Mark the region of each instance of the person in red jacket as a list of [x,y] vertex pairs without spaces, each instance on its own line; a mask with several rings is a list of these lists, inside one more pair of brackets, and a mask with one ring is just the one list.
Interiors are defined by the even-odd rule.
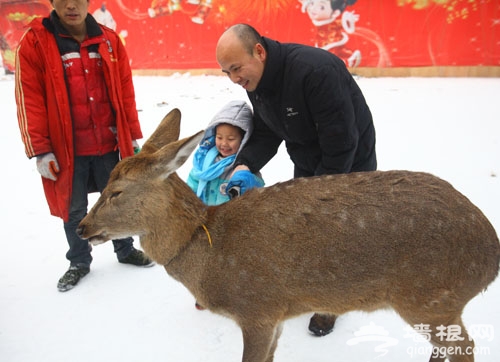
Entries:
[[[15,88],[18,120],[27,158],[36,157],[37,168],[42,176],[43,187],[51,214],[63,219],[65,232],[69,247],[66,257],[70,263],[70,267],[58,282],[58,291],[66,291],[72,288],[89,272],[92,260],[90,243],[77,237],[76,228],[87,212],[89,192],[102,191],[106,186],[111,171],[120,159],[134,154],[134,145],[138,148],[137,139],[143,138],[135,103],[135,96],[129,60],[123,45],[117,34],[109,28],[99,25],[88,12],[89,0],[50,0],[54,9],[48,17],[34,19],[20,41],[16,53]],[[142,251],[133,248],[133,237],[113,241],[115,254],[120,262],[140,266],[154,265]]]

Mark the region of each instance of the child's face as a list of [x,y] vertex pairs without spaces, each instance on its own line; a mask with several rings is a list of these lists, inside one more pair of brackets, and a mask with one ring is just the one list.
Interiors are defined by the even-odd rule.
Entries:
[[326,20],[331,18],[333,14],[333,10],[331,6],[330,0],[310,0],[306,8],[308,14],[311,20],[317,21]]
[[216,127],[216,135],[215,140],[217,149],[221,155],[221,156],[226,157],[234,154],[238,151],[241,144],[242,139],[241,130],[237,127],[227,124],[221,124]]

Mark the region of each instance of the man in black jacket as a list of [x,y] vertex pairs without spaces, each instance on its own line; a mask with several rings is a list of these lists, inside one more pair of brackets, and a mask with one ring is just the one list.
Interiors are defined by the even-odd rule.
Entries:
[[[236,24],[224,32],[218,42],[216,50],[217,60],[222,70],[235,83],[239,84],[246,90],[254,111],[254,131],[244,148],[240,152],[235,162],[237,166],[226,189],[237,187],[243,193],[254,186],[249,175],[259,171],[276,153],[281,142],[285,141],[286,147],[294,166],[294,177],[302,177],[376,170],[375,133],[371,112],[360,89],[342,60],[325,50],[298,44],[282,43],[263,37],[252,27],[246,24]],[[308,329],[317,335],[326,335],[332,330],[336,317],[314,314]]]

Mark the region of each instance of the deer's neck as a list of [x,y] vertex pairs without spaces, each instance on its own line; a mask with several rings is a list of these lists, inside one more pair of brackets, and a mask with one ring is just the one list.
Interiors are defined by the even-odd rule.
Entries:
[[196,297],[202,297],[203,292],[201,286],[203,278],[206,277],[207,266],[211,257],[213,257],[214,250],[208,240],[208,235],[204,229],[200,228],[195,233],[191,242],[178,252],[175,257],[170,260],[168,264],[164,264],[165,269],[169,275],[180,282]]
[[199,234],[200,230],[207,220],[207,208],[184,182],[175,174],[170,176],[166,182],[168,187],[164,190],[159,191],[166,197],[161,212],[154,216],[154,221],[149,232],[141,237],[141,245],[144,250],[153,260],[162,265],[166,265],[191,243],[196,234]]

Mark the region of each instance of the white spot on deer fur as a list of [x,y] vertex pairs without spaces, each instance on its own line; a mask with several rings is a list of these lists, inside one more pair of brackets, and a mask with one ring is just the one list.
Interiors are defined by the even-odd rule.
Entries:
[[359,219],[357,223],[359,228],[364,229],[366,226],[365,221],[363,219]]
[[239,271],[240,280],[244,279],[247,280],[249,275],[247,271],[243,269]]
[[232,267],[236,266],[237,262],[235,257],[233,256],[231,256],[227,258],[228,265]]

